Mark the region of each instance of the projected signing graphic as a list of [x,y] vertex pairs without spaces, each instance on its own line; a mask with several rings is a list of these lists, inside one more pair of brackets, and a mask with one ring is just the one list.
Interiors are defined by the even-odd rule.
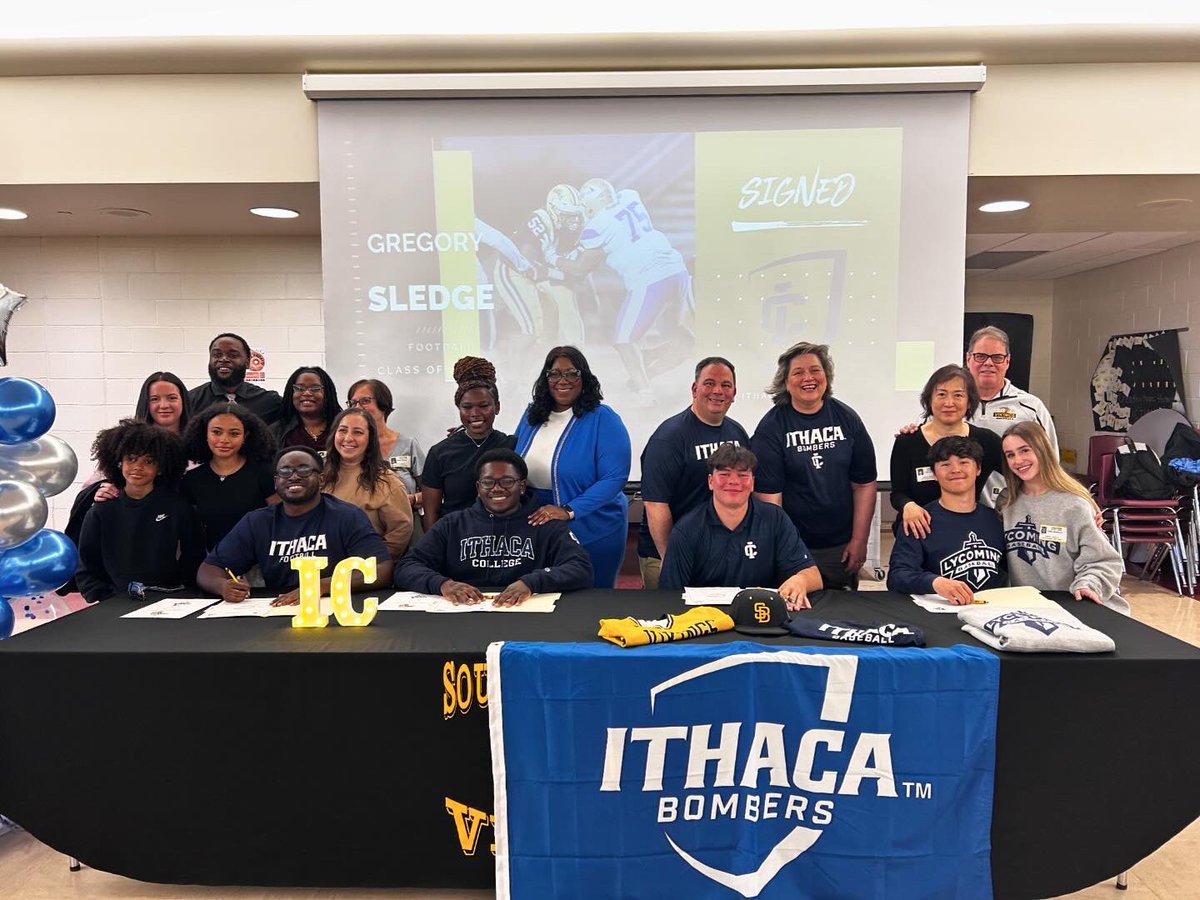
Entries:
[[[502,406],[496,427],[512,432],[549,347],[570,343],[582,348],[602,382],[605,397],[629,426],[636,456],[659,421],[687,406],[694,364],[705,355],[727,356],[737,367],[740,394],[730,413],[751,431],[770,404],[764,392],[779,352],[800,339],[831,344],[836,367],[835,393],[858,409],[869,426],[889,429],[916,416],[915,392],[936,364],[960,359],[961,263],[958,295],[920,296],[913,308],[934,314],[902,324],[900,267],[906,131],[901,127],[809,127],[652,130],[646,125],[673,117],[639,117],[639,127],[606,132],[579,129],[580,112],[557,101],[321,103],[321,148],[327,359],[339,386],[359,377],[381,377],[397,396],[392,426],[432,444],[456,421],[449,375],[456,358],[481,354],[497,364]],[[519,114],[548,109],[571,115],[533,118],[543,129],[533,132]],[[880,462],[890,453],[890,429],[877,437]]]

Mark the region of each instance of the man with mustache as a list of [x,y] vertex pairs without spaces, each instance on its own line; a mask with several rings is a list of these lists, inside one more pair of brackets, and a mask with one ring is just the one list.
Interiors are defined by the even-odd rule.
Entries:
[[251,354],[248,342],[238,334],[222,333],[215,337],[209,346],[209,360],[208,371],[211,382],[188,391],[189,409],[195,414],[215,403],[233,402],[244,406],[269,424],[279,419],[282,412],[282,401],[279,394],[245,381]]

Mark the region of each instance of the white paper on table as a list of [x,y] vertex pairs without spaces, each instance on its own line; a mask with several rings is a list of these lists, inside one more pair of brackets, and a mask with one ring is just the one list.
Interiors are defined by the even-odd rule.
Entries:
[[[1006,608],[1055,610],[1061,608],[1057,603],[1041,594],[1036,588],[1025,586],[998,588],[975,593],[976,602]],[[915,603],[931,613],[955,613],[962,609],[964,605],[956,605],[936,594],[910,595]]]
[[217,602],[217,598],[168,598],[142,606],[120,617],[122,618],[147,618],[182,619]]
[[[273,597],[252,597],[237,603],[221,602],[206,609],[199,617],[203,619],[239,617],[277,617],[298,615],[300,609],[299,604],[278,607],[272,606]],[[332,599],[323,596],[320,603],[322,615],[332,615]]]
[[379,605],[381,611],[416,611],[432,613],[509,612],[552,613],[560,593],[533,594],[520,604],[513,606],[496,606],[492,601],[499,593],[485,594],[485,601],[475,604],[455,604],[443,596],[400,591],[393,594]]
[[685,587],[682,595],[686,606],[723,606],[732,604],[735,595],[741,591],[741,587]]

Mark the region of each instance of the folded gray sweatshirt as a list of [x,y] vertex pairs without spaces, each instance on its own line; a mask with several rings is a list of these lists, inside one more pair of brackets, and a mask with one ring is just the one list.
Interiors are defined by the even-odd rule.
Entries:
[[1121,556],[1095,523],[1093,507],[1082,498],[1065,492],[1052,491],[1037,496],[1021,493],[1002,510],[1010,585],[1030,585],[1041,590],[1074,591],[1084,588],[1094,591],[1104,605],[1125,614],[1129,614],[1129,604],[1118,594],[1123,568]]

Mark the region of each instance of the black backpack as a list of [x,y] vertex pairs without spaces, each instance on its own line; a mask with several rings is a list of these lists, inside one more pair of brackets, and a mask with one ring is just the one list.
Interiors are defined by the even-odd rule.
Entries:
[[[1200,436],[1189,423],[1180,422],[1173,431],[1165,446],[1162,462],[1167,478],[1175,485],[1188,491],[1200,481],[1200,476],[1189,470],[1171,465],[1171,461],[1176,459],[1194,461],[1200,461]],[[1194,464],[1191,468],[1197,468]]]
[[1125,445],[1118,448],[1114,458],[1117,473],[1113,485],[1113,493],[1116,497],[1135,500],[1162,500],[1175,498],[1178,490],[1169,482],[1157,454],[1146,445],[1126,439]]

